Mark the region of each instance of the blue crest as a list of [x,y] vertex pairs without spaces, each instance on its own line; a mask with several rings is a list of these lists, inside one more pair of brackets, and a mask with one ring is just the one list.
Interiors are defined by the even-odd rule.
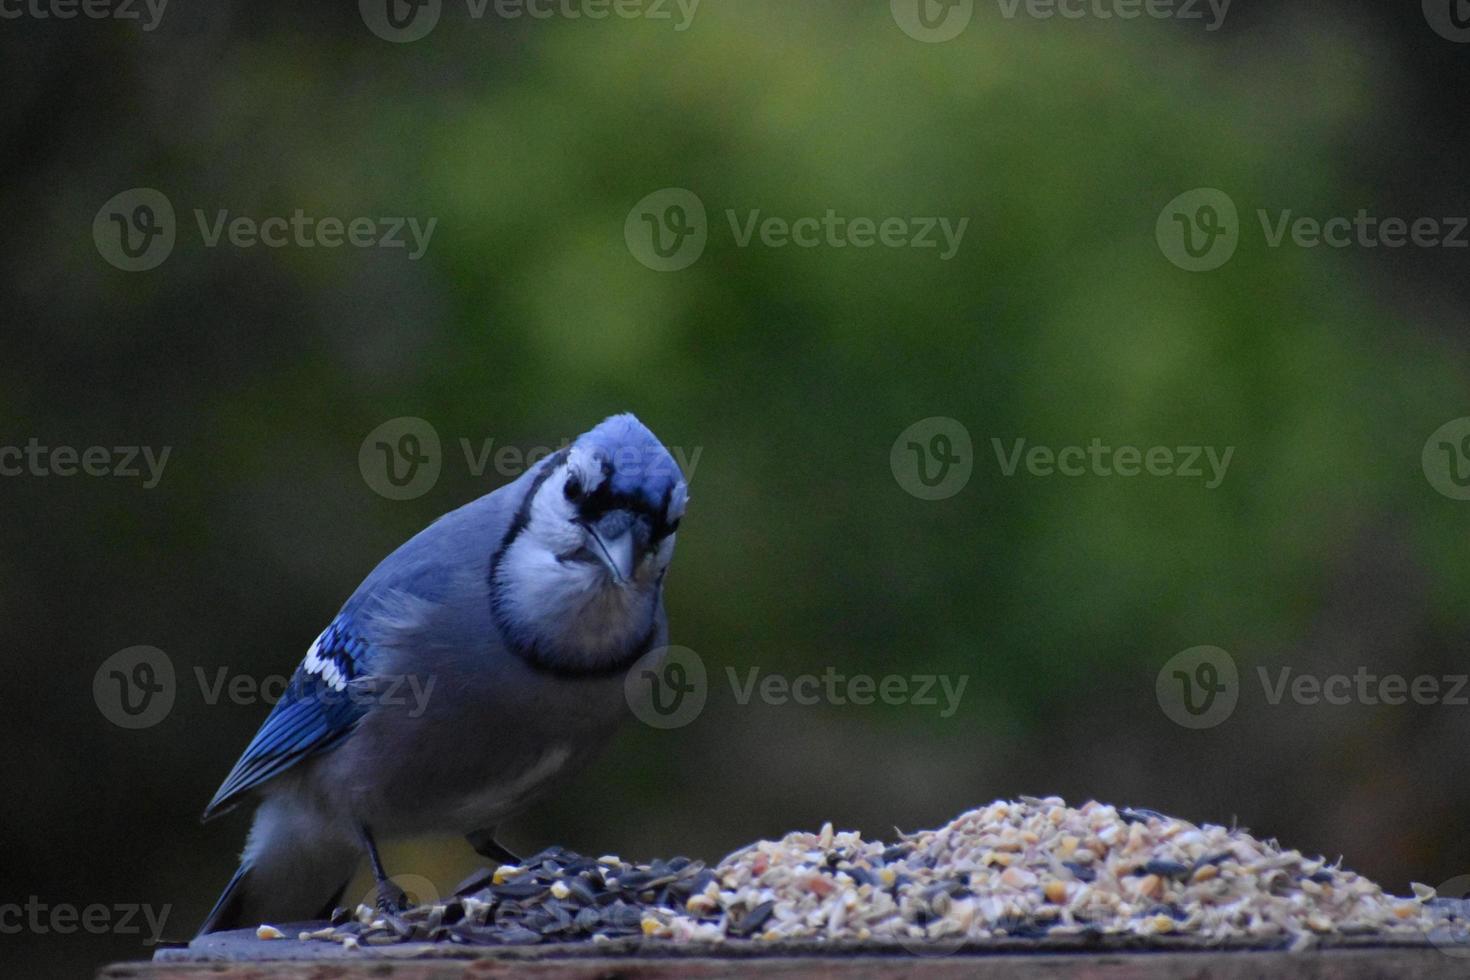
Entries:
[[687,493],[686,483],[674,459],[656,436],[630,412],[610,417],[577,439],[575,445],[598,454],[610,469],[609,489],[613,497],[638,503],[651,513],[662,514],[666,506],[683,503]]

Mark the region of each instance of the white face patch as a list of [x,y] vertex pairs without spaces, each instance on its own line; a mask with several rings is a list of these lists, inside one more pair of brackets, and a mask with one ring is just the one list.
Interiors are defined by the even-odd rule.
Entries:
[[576,521],[578,515],[576,505],[565,496],[568,483],[574,481],[587,494],[599,488],[606,477],[600,460],[576,447],[572,447],[564,465],[543,482],[532,502],[527,531],[547,549],[557,555],[566,556],[578,550],[585,542],[585,531]]
[[330,656],[323,656],[320,651],[320,645],[326,634],[325,630],[310,646],[302,665],[304,671],[319,678],[333,690],[340,692],[345,690],[347,682],[334,658]]
[[596,556],[597,545],[582,521],[577,503],[566,497],[569,482],[577,499],[594,492],[608,479],[602,456],[573,446],[564,464],[543,480],[530,504],[526,526],[500,557],[496,575],[496,607],[518,641],[535,647],[540,655],[565,660],[569,665],[593,667],[624,655],[653,628],[660,580],[673,555],[673,535],[666,535],[648,552],[638,555],[629,580],[618,583]]
[[526,639],[572,664],[589,667],[623,654],[652,627],[657,583],[641,576],[627,587],[613,584],[606,570],[596,563],[562,560],[533,535],[523,534],[515,540],[501,560],[499,600],[501,611]]

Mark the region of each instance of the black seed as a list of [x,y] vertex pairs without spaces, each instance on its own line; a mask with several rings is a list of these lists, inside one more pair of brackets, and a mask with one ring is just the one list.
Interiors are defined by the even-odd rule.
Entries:
[[1166,860],[1152,860],[1143,866],[1142,871],[1146,874],[1155,874],[1163,877],[1176,878],[1188,877],[1192,869],[1188,866],[1178,862]]
[[1143,808],[1125,808],[1119,811],[1119,817],[1129,824],[1144,822],[1145,823],[1150,819],[1155,819],[1167,821],[1168,817],[1154,810]]
[[1096,874],[1094,870],[1076,862],[1069,861],[1062,864],[1080,881],[1085,882],[1091,882],[1095,880]]
[[596,893],[590,884],[584,879],[579,877],[565,880],[565,884],[568,890],[569,898],[582,905],[592,904],[596,898]]
[[1234,856],[1231,852],[1222,852],[1214,855],[1200,858],[1196,860],[1191,871],[1196,871],[1205,866],[1210,865],[1219,865]]
[[486,868],[482,868],[473,873],[457,886],[455,890],[455,895],[464,895],[473,893],[490,884],[493,877],[493,870]]
[[768,901],[760,904],[746,914],[741,920],[738,925],[729,929],[730,934],[740,937],[748,937],[759,929],[772,915],[775,905],[775,901]]
[[492,886],[491,891],[496,897],[515,899],[527,899],[539,895],[548,889],[546,885],[533,881],[524,882],[513,880],[503,884]]
[[501,943],[517,945],[534,944],[540,942],[542,937],[538,932],[518,925],[512,925],[499,931],[498,939]]

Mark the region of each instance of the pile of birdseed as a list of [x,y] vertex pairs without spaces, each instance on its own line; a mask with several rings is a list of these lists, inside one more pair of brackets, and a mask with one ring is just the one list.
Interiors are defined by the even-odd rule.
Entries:
[[865,840],[856,832],[799,832],[742,848],[712,868],[686,858],[632,865],[615,857],[587,858],[559,848],[476,877],[453,899],[390,916],[362,905],[354,914],[340,909],[331,927],[300,935],[358,946],[418,941],[501,945],[640,937],[677,942],[834,942],[913,946],[992,945],[998,940],[1127,937],[1144,944],[1162,937],[1191,937],[1204,944],[1304,948],[1332,938],[1353,937],[1421,942],[1464,910],[1448,911],[1427,887],[1415,885],[1415,899],[1389,897],[1376,883],[1338,866],[1222,826],[1194,824],[1146,810],[1119,809],[1092,801],[1073,809],[1058,798],[1024,798],[969,811],[942,828],[903,836],[894,844]]

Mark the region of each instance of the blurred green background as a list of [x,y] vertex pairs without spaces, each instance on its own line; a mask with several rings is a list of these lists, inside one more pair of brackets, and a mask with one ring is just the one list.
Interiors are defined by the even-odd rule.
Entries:
[[[286,675],[363,575],[406,536],[507,478],[467,466],[461,445],[555,446],[613,411],[633,410],[670,445],[700,453],[667,597],[675,641],[697,651],[711,672],[710,701],[694,724],[668,733],[631,723],[590,772],[508,828],[511,847],[717,858],[749,840],[831,822],[878,836],[931,826],[993,798],[1057,792],[1227,823],[1344,861],[1396,891],[1469,873],[1470,707],[1268,703],[1255,672],[1462,674],[1470,625],[1467,504],[1435,492],[1420,465],[1425,439],[1467,409],[1465,253],[1446,249],[1268,248],[1256,209],[1311,215],[1464,216],[1462,81],[1470,51],[1431,32],[1416,6],[1305,3],[1232,11],[1216,32],[1197,22],[1008,19],[988,3],[953,41],[926,44],[901,30],[887,4],[704,0],[692,20],[471,18],[453,2],[423,39],[399,45],[375,37],[352,6],[173,2],[154,31],[118,21],[20,19],[3,24],[1,445],[171,447],[162,481],[25,475],[0,478],[0,620],[6,628],[0,902],[171,906],[165,936],[188,938],[229,876],[249,821],[243,812],[201,827],[197,815],[269,708],[204,698],[194,674]],[[404,216],[438,221],[421,260],[389,248],[204,248],[192,211],[237,215]],[[1111,445],[1236,447],[1222,486],[1178,478],[1003,475],[991,442],[1083,446],[1096,437]],[[969,218],[953,260],[924,249],[738,246],[724,213]],[[961,707],[737,704],[725,674],[761,672],[965,675]],[[1156,699],[1155,677],[1173,654],[1204,643],[1228,649],[1241,670],[1239,706],[1223,725],[1195,732],[1172,723]],[[178,211],[178,243],[159,268],[130,274],[104,262],[90,230],[103,202],[132,187],[158,188]],[[1154,239],[1161,207],[1194,187],[1222,188],[1241,210],[1239,251],[1215,272],[1181,271]],[[167,652],[180,678],[175,708],[153,728],[122,730],[97,708],[91,681],[110,654],[143,643]],[[640,264],[623,239],[628,211],[650,192],[688,188],[709,208],[709,247],[687,270],[659,273]],[[398,502],[375,493],[357,463],[367,433],[401,415],[427,419],[443,441],[441,477],[425,495]],[[941,502],[908,494],[888,464],[898,434],[931,415],[956,419],[974,438],[973,476]],[[0,933],[0,958],[25,976],[80,975],[105,960],[150,955],[134,935],[40,932]],[[388,867],[447,890],[477,862],[462,840],[394,843]]]

